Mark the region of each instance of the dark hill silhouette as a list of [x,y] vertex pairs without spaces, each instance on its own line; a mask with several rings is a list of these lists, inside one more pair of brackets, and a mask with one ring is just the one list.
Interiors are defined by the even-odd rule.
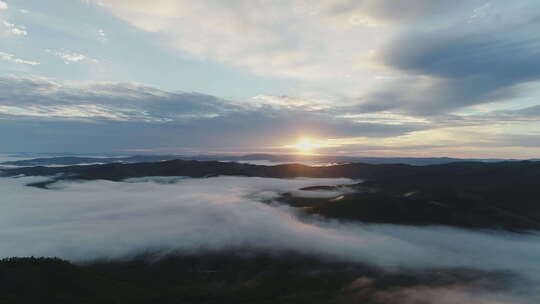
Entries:
[[419,271],[384,271],[370,266],[325,260],[317,257],[291,253],[271,254],[260,252],[247,252],[244,247],[236,250],[194,255],[170,255],[157,260],[151,256],[143,256],[127,260],[97,261],[77,265],[55,258],[12,258],[0,260],[0,303],[40,303],[44,304],[99,303],[305,303],[355,303],[396,304],[402,302],[402,298],[381,298],[378,293],[398,288],[433,287],[445,287],[457,284],[481,284],[483,289],[504,290],[506,278],[501,274],[462,269],[438,269]]
[[464,159],[443,157],[435,158],[389,157],[363,157],[343,156],[321,155],[284,155],[262,154],[232,155],[168,155],[142,155],[107,157],[67,155],[57,156],[46,155],[46,157],[0,162],[0,166],[39,166],[62,165],[73,165],[95,163],[101,163],[105,164],[112,163],[156,162],[179,159],[184,160],[190,160],[209,161],[213,160],[226,161],[253,161],[284,162],[307,162],[330,163],[356,163],[379,164],[396,164],[427,165],[442,164],[454,162],[461,162],[480,161],[485,162],[504,161],[501,159]]

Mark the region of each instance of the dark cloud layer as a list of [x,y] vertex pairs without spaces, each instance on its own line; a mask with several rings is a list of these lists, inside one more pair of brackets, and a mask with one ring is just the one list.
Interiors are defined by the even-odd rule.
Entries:
[[540,40],[535,30],[540,27],[539,15],[534,13],[535,6],[526,4],[506,9],[504,3],[497,1],[494,5],[488,4],[483,9],[491,13],[480,16],[474,15],[479,13],[472,9],[464,12],[454,12],[452,25],[440,27],[436,22],[421,26],[412,27],[392,40],[382,51],[379,57],[380,62],[388,67],[405,74],[381,89],[366,97],[366,103],[362,108],[369,111],[396,109],[418,115],[431,115],[454,110],[473,105],[511,99],[520,95],[519,85],[540,80]]
[[[146,118],[153,119],[174,119],[186,115],[206,115],[238,109],[238,108],[210,95],[180,92],[176,93],[163,91],[144,85],[132,83],[98,83],[89,85],[77,84],[70,86],[64,86],[43,78],[32,78],[0,77],[0,90],[4,93],[0,97],[0,105],[33,107],[76,106],[100,106],[111,110],[112,114],[119,114],[118,120],[137,120]],[[66,113],[65,117],[69,118],[70,114]],[[95,118],[100,115],[91,115]],[[75,117],[75,112],[70,115]],[[47,113],[45,108],[43,113]]]
[[174,93],[136,84],[125,84],[105,83],[88,85],[76,84],[68,87],[43,79],[0,77],[0,89],[5,93],[0,99],[0,135],[3,139],[5,150],[14,151],[92,151],[138,149],[147,149],[158,147],[213,149],[224,148],[231,150],[249,148],[253,150],[273,149],[307,134],[311,136],[332,138],[361,136],[370,137],[390,137],[425,128],[422,124],[408,124],[360,123],[339,116],[340,110],[314,110],[303,107],[285,107],[271,104],[263,105],[238,104],[212,96],[194,93]]

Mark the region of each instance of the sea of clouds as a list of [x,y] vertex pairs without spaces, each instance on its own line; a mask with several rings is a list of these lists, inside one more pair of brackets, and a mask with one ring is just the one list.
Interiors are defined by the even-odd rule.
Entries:
[[[0,256],[56,256],[77,262],[99,258],[119,258],[147,250],[167,250],[194,253],[234,248],[258,249],[275,252],[290,251],[346,261],[366,263],[389,269],[407,269],[464,268],[492,272],[504,272],[516,275],[519,279],[511,289],[511,293],[476,296],[455,286],[437,291],[432,289],[408,291],[404,289],[395,292],[409,293],[408,298],[414,298],[419,292],[435,298],[437,294],[453,294],[447,302],[439,301],[435,303],[538,303],[540,299],[540,267],[540,237],[538,233],[519,234],[496,231],[474,231],[440,226],[420,227],[392,225],[352,223],[301,216],[291,207],[269,202],[285,192],[303,195],[305,191],[296,191],[307,186],[351,184],[357,182],[346,179],[315,179],[309,178],[281,179],[228,176],[199,179],[176,177],[157,177],[130,179],[123,182],[102,181],[72,182],[57,182],[48,189],[29,187],[25,184],[45,180],[43,177],[0,178]],[[319,192],[320,197],[341,194],[337,192]],[[466,299],[457,302],[452,299]]]

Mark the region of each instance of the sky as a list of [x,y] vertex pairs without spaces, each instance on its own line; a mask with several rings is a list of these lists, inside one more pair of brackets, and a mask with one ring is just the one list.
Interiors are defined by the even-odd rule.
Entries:
[[401,1],[379,0],[273,0],[190,1],[176,0],[1,0],[0,8],[0,152],[91,152],[204,154],[209,153],[289,153],[376,156],[512,158],[537,158],[540,153],[540,6],[538,1],[417,0]]

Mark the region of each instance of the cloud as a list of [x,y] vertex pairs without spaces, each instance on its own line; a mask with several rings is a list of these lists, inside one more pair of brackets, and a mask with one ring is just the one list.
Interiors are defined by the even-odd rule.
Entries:
[[98,33],[98,39],[99,41],[104,42],[108,40],[107,36],[104,30],[103,29],[99,29],[97,35]]
[[[160,120],[171,119],[176,116],[189,115],[202,115],[233,108],[217,98],[207,95],[192,93],[171,93],[140,84],[134,83],[76,83],[72,86],[60,84],[46,78],[31,78],[1,77],[0,86],[5,93],[0,99],[0,105],[41,108],[45,111],[51,107],[96,107],[102,109],[108,109],[126,120]],[[70,118],[69,111],[65,113],[65,117]]]
[[[1,77],[0,88],[4,94],[0,98],[0,115],[4,115],[5,119],[0,119],[1,128],[0,132],[6,140],[10,139],[13,144],[22,144],[13,134],[40,137],[26,145],[41,142],[41,146],[56,147],[42,140],[70,143],[78,150],[83,150],[88,144],[80,141],[89,136],[98,140],[102,149],[135,149],[165,147],[228,149],[242,151],[246,148],[279,151],[285,145],[303,136],[330,138],[354,136],[379,137],[393,136],[427,128],[424,123],[410,122],[396,124],[369,122],[359,122],[339,115],[340,110],[300,106],[285,106],[264,101],[253,104],[229,101],[205,94],[166,91],[135,83],[58,83],[46,78]],[[36,123],[45,134],[28,129]],[[133,142],[132,138],[138,138],[136,146],[130,146]],[[36,146],[30,150],[35,151]]]
[[0,1],[0,10],[4,10],[9,8],[7,7],[9,7],[7,3],[3,1]]
[[442,28],[434,27],[421,30],[411,30],[394,38],[377,55],[381,64],[407,75],[391,81],[364,97],[366,102],[362,107],[368,110],[400,110],[417,115],[434,115],[473,105],[513,99],[520,96],[524,93],[520,85],[538,81],[540,74],[534,67],[540,64],[539,39],[533,33],[540,23],[533,3],[526,2],[521,6],[514,7],[501,4],[484,6],[475,10],[471,18],[457,18],[454,25]]
[[[307,136],[320,145],[318,153],[375,156],[413,156],[504,157],[534,158],[538,153],[538,107],[533,105],[519,109],[484,110],[465,115],[440,115],[428,117],[417,117],[393,111],[361,112],[354,106],[340,106],[324,100],[312,101],[296,97],[261,95],[246,102],[235,102],[204,94],[167,91],[136,83],[80,82],[57,82],[47,78],[0,76],[0,134],[7,151],[43,151],[45,146],[48,152],[69,151],[73,152],[136,151],[144,150],[165,153],[213,153],[291,152],[287,146]],[[512,144],[520,146],[520,151],[510,150]]]
[[[132,179],[127,183],[93,182],[89,183],[59,184],[51,191],[37,190],[23,185],[31,179],[1,179],[0,186],[5,194],[2,199],[2,209],[10,214],[10,220],[2,221],[2,230],[0,238],[4,241],[11,237],[10,244],[3,242],[2,248],[12,248],[2,254],[6,256],[31,255],[57,255],[75,260],[103,256],[121,256],[140,249],[165,246],[172,250],[176,247],[191,250],[201,247],[207,250],[253,242],[264,230],[268,241],[280,243],[280,232],[286,233],[296,223],[282,210],[255,202],[245,196],[265,195],[265,191],[285,191],[324,183],[337,184],[350,182],[345,179],[326,180],[300,179],[295,180],[230,178],[222,177],[210,179],[154,178]],[[20,209],[14,204],[18,194],[28,205]],[[58,210],[38,217],[40,206]],[[43,231],[43,238],[37,243],[31,241],[39,230]],[[41,194],[46,195],[40,204],[33,198]],[[277,230],[273,228],[273,220],[277,220]],[[25,222],[29,233],[25,233]]]
[[348,17],[355,16],[362,20],[368,20],[375,24],[387,24],[416,22],[420,19],[439,17],[450,11],[456,11],[463,7],[466,1],[458,0],[451,3],[443,0],[415,0],[404,2],[398,2],[387,0],[363,0],[359,1],[349,0],[341,1],[322,1],[319,7],[326,15],[331,16]]
[[353,182],[345,179],[277,179],[234,177],[219,177],[202,179],[178,178],[142,178],[119,182],[101,181],[56,183],[51,191],[23,186],[40,178],[0,178],[0,248],[3,256],[56,256],[78,261],[100,257],[120,257],[149,249],[195,253],[233,248],[281,252],[291,251],[351,262],[365,263],[392,270],[420,271],[434,269],[465,269],[510,275],[511,282],[497,293],[481,294],[475,286],[453,286],[437,289],[424,288],[395,290],[379,295],[380,300],[401,296],[407,304],[423,299],[439,303],[495,303],[511,297],[513,292],[533,303],[538,300],[540,237],[537,233],[519,234],[491,231],[477,232],[445,227],[426,227],[356,224],[298,217],[292,208],[273,204],[265,204],[258,201],[271,199],[279,193],[316,185],[334,185]]
[[[234,1],[225,5],[212,1],[199,1],[195,4],[191,1],[173,1],[165,0],[150,4],[145,1],[112,0],[103,2],[102,7],[141,30],[158,34],[166,38],[168,46],[194,58],[209,59],[222,63],[246,68],[257,74],[305,80],[324,81],[331,79],[344,80],[347,75],[367,75],[365,68],[357,66],[357,61],[370,50],[372,42],[371,21],[368,17],[354,15],[343,17],[344,11],[336,11],[334,1],[280,1],[271,3],[247,1]],[[368,6],[375,6],[373,1],[363,1]],[[364,39],[353,39],[360,36]]]
[[[358,67],[357,63],[362,53],[366,53],[377,45],[373,27],[411,21],[442,13],[462,6],[463,1],[455,1],[451,5],[444,1],[416,0],[401,4],[386,0],[338,1],[280,1],[271,3],[247,1],[234,1],[225,6],[212,1],[200,1],[195,4],[190,1],[179,1],[163,0],[152,4],[143,1],[110,0],[101,2],[103,7],[116,16],[145,31],[168,35],[171,46],[196,56],[215,60],[225,63],[246,67],[259,74],[305,79],[329,79],[350,74],[368,75],[363,72],[367,67]],[[386,36],[384,32],[379,31],[377,35]]]
[[383,0],[295,1],[260,2],[237,0],[225,6],[213,1],[180,1],[164,0],[150,3],[143,1],[111,0],[100,2],[103,8],[141,30],[153,33],[184,56],[213,60],[224,64],[241,67],[260,75],[299,80],[302,84],[298,90],[304,95],[315,97],[330,96],[332,101],[351,100],[361,102],[360,111],[393,111],[411,115],[430,116],[451,112],[474,105],[514,99],[521,96],[519,85],[538,80],[538,39],[535,33],[539,25],[538,3],[529,0],[518,3],[503,1],[438,1],[419,0],[400,2]]
[[0,52],[0,59],[20,64],[31,65],[39,65],[40,63],[36,61],[29,60],[25,60],[20,58],[17,58],[15,55],[3,52]]
[[[0,77],[0,136],[4,141],[4,146],[11,151],[41,151],[47,146],[49,152],[69,151],[73,152],[136,151],[142,150],[164,153],[213,153],[291,152],[285,147],[307,136],[320,145],[318,153],[375,156],[414,156],[503,157],[534,158],[538,153],[537,129],[538,107],[533,105],[519,109],[485,110],[465,115],[440,115],[428,117],[417,117],[393,111],[361,112],[354,106],[339,106],[324,100],[312,101],[296,97],[260,95],[246,102],[237,102],[199,93],[171,92],[136,83],[78,82],[55,82],[47,77]],[[509,150],[512,145],[521,146],[518,152]]]
[[49,49],[45,49],[46,52],[58,57],[63,60],[65,64],[75,63],[85,61],[91,61],[97,63],[95,62],[99,62],[95,59],[90,58],[85,55],[71,51],[63,49],[62,49],[58,51],[54,51]]
[[23,26],[18,26],[5,20],[1,20],[0,18],[0,24],[3,25],[4,28],[6,32],[17,36],[25,36],[29,33],[25,30],[27,29]]
[[280,107],[290,109],[318,110],[322,110],[330,108],[329,104],[325,104],[322,102],[318,102],[311,100],[300,98],[296,98],[288,96],[259,95],[252,97],[252,99],[256,104],[260,104],[262,106]]
[[536,105],[519,109],[505,110],[498,110],[492,111],[483,115],[471,116],[478,119],[496,120],[509,122],[514,121],[519,121],[532,122],[537,121],[540,117],[540,105]]

